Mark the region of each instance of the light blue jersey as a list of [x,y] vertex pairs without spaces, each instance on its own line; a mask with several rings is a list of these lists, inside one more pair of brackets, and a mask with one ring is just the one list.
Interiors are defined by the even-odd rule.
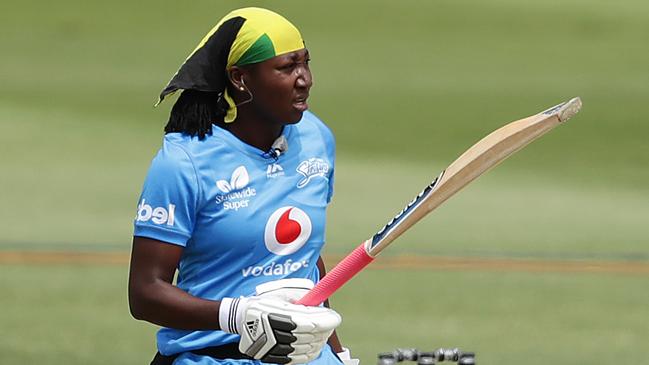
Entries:
[[[317,281],[319,275],[316,263],[325,240],[325,209],[332,196],[335,151],[335,143],[332,133],[316,116],[307,111],[299,123],[285,126],[283,132],[289,148],[276,159],[267,153],[245,143],[223,128],[213,126],[213,135],[202,140],[178,133],[165,134],[162,147],[151,164],[139,202],[134,235],[155,239],[184,247],[178,270],[177,286],[194,296],[215,300],[225,297],[250,296],[259,283],[285,278],[307,278]],[[238,341],[238,336],[218,331],[191,331],[162,328],[157,335],[159,352],[166,355]]]

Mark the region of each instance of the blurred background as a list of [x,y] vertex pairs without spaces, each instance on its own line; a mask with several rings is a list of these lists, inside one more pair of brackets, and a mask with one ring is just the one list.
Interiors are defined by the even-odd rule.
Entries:
[[299,27],[311,52],[315,83],[310,101],[311,109],[330,125],[338,140],[336,194],[329,212],[327,256],[330,265],[376,231],[437,174],[474,142],[507,122],[533,114],[577,95],[585,102],[581,113],[478,180],[407,233],[372,265],[331,299],[345,320],[339,331],[342,341],[365,364],[374,364],[377,353],[404,346],[427,350],[452,346],[477,352],[478,363],[506,365],[646,363],[649,358],[649,131],[646,114],[649,97],[649,4],[645,1],[558,0],[538,1],[491,0],[273,2],[269,1],[129,1],[93,2],[74,0],[51,2],[28,0],[4,4],[0,24],[0,228],[0,364],[147,364],[155,351],[155,326],[133,320],[127,310],[126,287],[132,223],[143,178],[160,143],[171,103],[152,108],[159,92],[204,34],[230,9],[253,5],[267,7],[284,15]]

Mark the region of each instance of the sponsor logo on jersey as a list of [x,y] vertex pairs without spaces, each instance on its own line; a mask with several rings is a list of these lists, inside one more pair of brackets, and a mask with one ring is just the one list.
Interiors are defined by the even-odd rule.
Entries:
[[154,224],[161,225],[173,226],[175,219],[175,204],[168,204],[167,207],[152,207],[151,205],[147,204],[145,199],[143,199],[138,206],[136,221],[145,222],[151,220]]
[[285,174],[283,169],[281,165],[277,163],[272,163],[274,164],[268,165],[266,174],[268,178],[275,178],[279,176],[283,176]]
[[226,180],[219,180],[215,183],[217,187],[223,194],[217,194],[216,199],[216,204],[223,204],[223,210],[238,210],[249,206],[250,199],[256,195],[256,190],[251,187],[247,187],[250,181],[248,172],[243,165],[236,168],[233,172],[229,182]]
[[287,206],[278,209],[272,213],[266,224],[264,235],[265,244],[268,250],[273,253],[282,256],[292,254],[301,248],[307,241],[310,237],[312,230],[312,225],[309,216],[302,210],[296,207],[291,206]]
[[318,177],[322,177],[328,180],[328,175],[330,167],[328,163],[324,160],[320,158],[310,158],[310,159],[303,161],[297,166],[296,171],[304,177],[297,183],[297,188],[302,188],[306,186],[313,178]]
[[266,277],[279,276],[286,276],[286,275],[307,267],[309,264],[309,260],[295,261],[288,259],[283,262],[271,262],[266,265],[260,265],[252,266],[242,269],[242,277],[258,277],[262,276]]

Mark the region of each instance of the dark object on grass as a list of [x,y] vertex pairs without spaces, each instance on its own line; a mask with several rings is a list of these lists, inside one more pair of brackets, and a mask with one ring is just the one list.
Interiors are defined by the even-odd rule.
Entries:
[[475,365],[475,353],[462,351],[456,348],[452,349],[447,349],[441,348],[434,351],[420,351],[416,349],[400,348],[392,352],[384,353],[379,353],[378,358],[377,365],[394,365],[399,362],[408,361],[417,362],[417,365],[434,365],[440,362],[455,362],[459,365]]

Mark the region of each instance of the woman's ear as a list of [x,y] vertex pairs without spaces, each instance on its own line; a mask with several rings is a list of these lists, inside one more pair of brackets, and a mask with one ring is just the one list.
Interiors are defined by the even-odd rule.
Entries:
[[228,78],[233,87],[241,91],[245,90],[246,86],[245,87],[245,82],[243,76],[243,70],[237,66],[232,66],[228,71]]

